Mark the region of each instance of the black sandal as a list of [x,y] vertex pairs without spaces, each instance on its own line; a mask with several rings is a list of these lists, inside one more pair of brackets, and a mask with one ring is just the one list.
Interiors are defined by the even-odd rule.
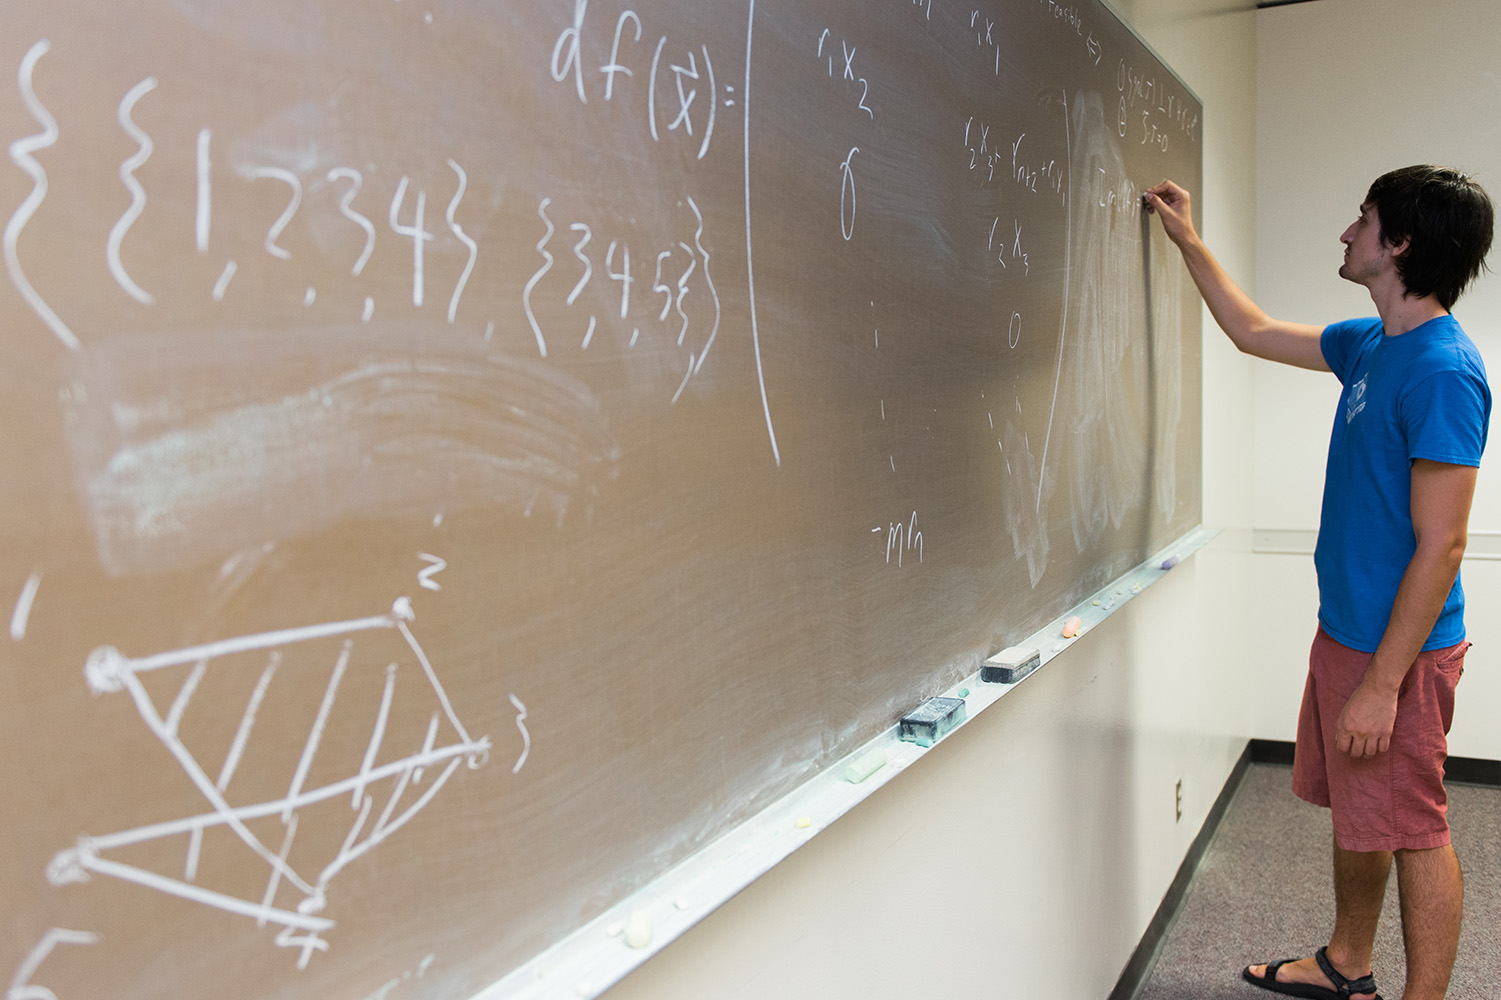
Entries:
[[[1335,986],[1334,990],[1311,984],[1277,982],[1276,977],[1277,971],[1283,966],[1298,959],[1285,959],[1267,964],[1264,977],[1253,976],[1248,966],[1242,972],[1242,978],[1253,985],[1278,994],[1313,1000],[1349,1000],[1353,994],[1366,993],[1375,993],[1376,987],[1373,974],[1368,974],[1356,979],[1348,979],[1337,971],[1327,957],[1325,948],[1321,947],[1315,954],[1314,959],[1324,973]],[[1377,993],[1372,1000],[1383,1000]]]

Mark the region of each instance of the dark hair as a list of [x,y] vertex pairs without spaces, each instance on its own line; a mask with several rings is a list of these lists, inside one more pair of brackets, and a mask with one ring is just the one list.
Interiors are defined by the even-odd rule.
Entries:
[[1494,213],[1490,198],[1478,183],[1459,171],[1444,167],[1417,165],[1387,172],[1371,184],[1366,201],[1376,208],[1383,242],[1391,246],[1409,240],[1409,247],[1396,260],[1397,271],[1409,295],[1421,297],[1433,294],[1447,311],[1469,284],[1485,269],[1485,258],[1492,244]]

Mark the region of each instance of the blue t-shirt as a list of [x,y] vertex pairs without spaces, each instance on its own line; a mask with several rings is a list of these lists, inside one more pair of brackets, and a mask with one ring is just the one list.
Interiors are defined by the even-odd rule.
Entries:
[[[1410,511],[1411,463],[1416,459],[1478,467],[1485,444],[1492,401],[1480,353],[1452,316],[1444,315],[1397,337],[1385,337],[1379,317],[1329,325],[1320,338],[1323,356],[1343,386],[1329,446],[1320,529],[1315,555],[1320,597],[1319,620],[1325,631],[1338,642],[1359,651],[1374,652],[1386,630],[1399,583],[1417,547]],[[1464,640],[1463,591],[1457,578],[1423,650],[1453,646]]]

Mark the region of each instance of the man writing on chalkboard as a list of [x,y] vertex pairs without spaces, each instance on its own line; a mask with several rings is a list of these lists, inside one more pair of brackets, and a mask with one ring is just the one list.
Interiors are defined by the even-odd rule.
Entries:
[[1340,238],[1346,249],[1339,275],[1368,289],[1379,316],[1321,328],[1271,319],[1227,276],[1193,228],[1188,192],[1167,181],[1144,194],[1145,207],[1159,216],[1217,322],[1243,353],[1337,375],[1343,386],[1331,438],[1316,555],[1320,609],[1296,743],[1292,790],[1301,798],[1332,809],[1336,921],[1328,945],[1311,957],[1252,966],[1241,973],[1249,983],[1277,993],[1308,998],[1375,997],[1370,960],[1388,873],[1395,857],[1408,971],[1404,1000],[1439,1000],[1447,990],[1458,943],[1464,882],[1449,836],[1442,779],[1448,729],[1466,648],[1459,571],[1479,461],[1485,443],[1491,399],[1479,353],[1449,312],[1461,292],[1481,271],[1492,241],[1493,209],[1486,193],[1463,173],[1422,165],[1386,173],[1372,184],[1355,220]]

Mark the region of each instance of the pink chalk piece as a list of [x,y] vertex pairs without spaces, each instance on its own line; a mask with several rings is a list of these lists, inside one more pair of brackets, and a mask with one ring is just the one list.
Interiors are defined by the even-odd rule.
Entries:
[[1072,638],[1079,634],[1082,624],[1081,619],[1077,616],[1073,616],[1067,621],[1062,630],[1062,636],[1065,638]]

